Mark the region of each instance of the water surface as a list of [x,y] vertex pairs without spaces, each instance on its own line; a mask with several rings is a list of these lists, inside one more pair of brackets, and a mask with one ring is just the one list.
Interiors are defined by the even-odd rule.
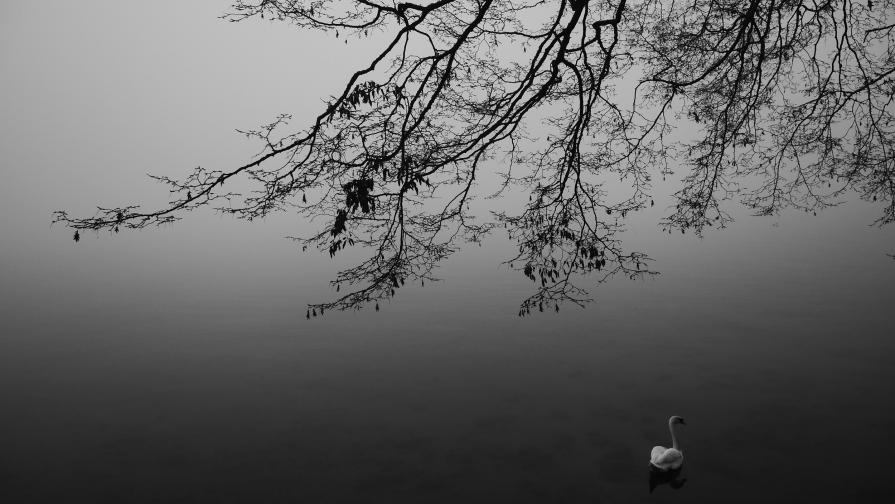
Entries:
[[[259,248],[250,228],[235,224],[238,233],[190,238],[202,222],[120,239],[86,240],[75,248],[52,230],[38,237],[32,254],[5,255],[2,282],[4,332],[0,379],[3,489],[11,502],[645,502],[649,501],[726,502],[858,501],[881,497],[887,490],[888,452],[883,448],[895,423],[891,298],[895,274],[878,231],[852,225],[848,211],[826,220],[799,220],[776,227],[748,219],[707,239],[632,232],[632,243],[652,243],[661,277],[644,282],[614,281],[595,289],[591,307],[517,318],[515,307],[528,288],[527,279],[496,267],[506,244],[495,238],[483,247],[464,250],[442,270],[445,282],[424,288],[410,286],[380,312],[333,313],[306,322],[303,304],[327,295],[328,258],[296,254],[292,246],[278,238]],[[649,493],[648,455],[652,445],[670,443],[665,420],[673,413],[688,419],[679,433],[686,458],[680,489],[662,484]],[[842,237],[830,245],[827,229]]]

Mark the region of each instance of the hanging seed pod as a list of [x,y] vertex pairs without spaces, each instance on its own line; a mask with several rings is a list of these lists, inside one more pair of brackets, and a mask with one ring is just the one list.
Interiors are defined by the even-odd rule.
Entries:
[[312,309],[312,316],[316,317],[317,316],[316,309]]
[[306,196],[303,192],[302,198],[302,202],[305,203],[307,202]]
[[79,242],[80,238],[80,236],[79,231],[76,230],[73,236],[73,240],[76,242]]
[[376,302],[375,307],[375,311],[377,311],[377,313],[380,309],[378,302]]
[[306,313],[306,319],[310,320],[310,311],[309,309]]

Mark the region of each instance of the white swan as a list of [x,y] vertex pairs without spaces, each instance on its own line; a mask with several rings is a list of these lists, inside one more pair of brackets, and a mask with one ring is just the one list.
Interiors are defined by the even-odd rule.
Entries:
[[650,463],[651,467],[661,471],[666,471],[679,469],[683,462],[683,454],[679,447],[675,434],[674,426],[678,423],[682,425],[686,425],[684,418],[677,416],[673,416],[669,418],[668,423],[672,439],[672,448],[667,448],[660,446],[656,446],[651,450]]

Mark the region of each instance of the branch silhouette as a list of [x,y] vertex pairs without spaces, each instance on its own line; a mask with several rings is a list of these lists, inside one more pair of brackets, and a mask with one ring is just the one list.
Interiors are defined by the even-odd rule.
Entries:
[[[241,132],[264,145],[254,160],[230,170],[196,169],[181,179],[154,177],[174,195],[166,207],[148,211],[136,205],[101,207],[93,217],[76,217],[57,210],[53,220],[80,231],[138,229],[172,222],[202,206],[249,220],[287,209],[327,222],[315,235],[294,238],[303,245],[336,254],[350,247],[364,247],[369,256],[333,279],[338,298],[309,306],[309,316],[330,309],[355,308],[392,297],[406,281],[435,281],[434,269],[465,241],[476,241],[500,227],[518,244],[518,254],[505,263],[535,282],[535,293],[521,304],[519,314],[588,301],[587,291],[579,286],[584,277],[601,281],[619,273],[634,278],[653,274],[646,254],[624,250],[620,236],[626,216],[652,205],[652,180],[684,170],[674,205],[660,223],[666,230],[699,232],[731,222],[723,202],[737,198],[763,216],[789,208],[812,212],[838,204],[850,193],[883,204],[876,226],[895,222],[895,51],[895,3],[842,0],[605,0],[443,0],[433,2],[238,0],[224,19],[236,22],[263,16],[357,40],[378,33],[385,41],[368,65],[357,70],[305,129],[290,130],[286,114],[259,129]],[[488,162],[504,165],[497,196],[520,189],[529,193],[529,202],[515,213],[494,211],[486,223],[477,221],[469,203],[480,195],[474,182]],[[242,178],[255,187],[248,195],[227,190],[226,181]]]

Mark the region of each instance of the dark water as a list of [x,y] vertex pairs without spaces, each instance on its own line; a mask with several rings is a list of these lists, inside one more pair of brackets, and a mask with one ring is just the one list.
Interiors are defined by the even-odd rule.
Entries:
[[[659,279],[644,282],[614,281],[593,291],[598,300],[586,310],[571,309],[524,319],[515,318],[515,305],[526,291],[526,280],[495,267],[503,249],[499,242],[465,251],[445,267],[443,285],[410,288],[380,312],[344,313],[306,321],[302,304],[321,294],[329,258],[299,256],[277,237],[259,251],[260,234],[239,226],[214,240],[185,224],[177,228],[112,240],[86,240],[76,248],[50,230],[28,254],[8,245],[3,263],[0,470],[4,502],[515,502],[851,502],[880,500],[888,491],[895,383],[892,302],[895,267],[885,255],[887,234],[833,221],[776,227],[747,220],[733,231],[700,241],[689,237],[656,237]],[[670,443],[665,421],[672,413],[687,418],[679,433],[686,460],[677,490],[666,484],[651,490],[647,461],[652,445]]]

